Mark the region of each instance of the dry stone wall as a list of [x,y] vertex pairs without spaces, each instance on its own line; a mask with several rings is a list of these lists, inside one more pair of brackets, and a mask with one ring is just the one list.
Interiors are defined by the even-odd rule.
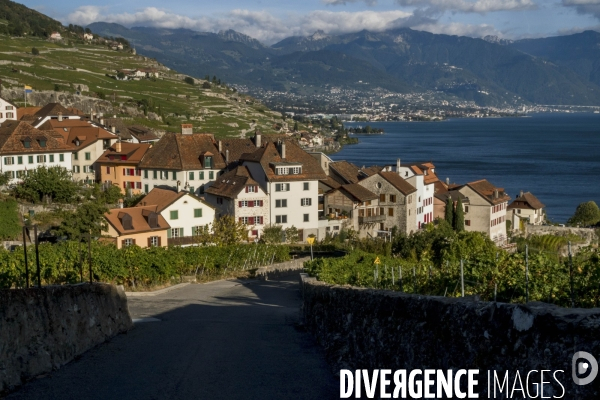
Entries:
[[[509,372],[511,388],[517,369],[523,378],[532,370],[564,370],[558,376],[568,399],[600,399],[600,376],[591,384],[584,386],[575,385],[571,376],[573,355],[579,351],[589,352],[597,359],[600,355],[600,309],[565,309],[542,303],[520,305],[428,296],[411,295],[389,291],[364,289],[345,286],[331,286],[301,273],[301,288],[303,296],[302,313],[306,329],[312,333],[326,350],[329,359],[335,370],[378,369],[405,370],[424,369],[480,369],[482,382],[488,371]],[[564,390],[553,381],[545,385],[544,396],[560,396]],[[486,384],[479,386],[480,398],[488,398]]]
[[87,350],[115,336],[132,328],[132,322],[127,306],[127,300],[123,289],[107,284],[82,284],[70,286],[55,286],[18,290],[0,290],[0,394],[21,385],[27,380],[59,368]]

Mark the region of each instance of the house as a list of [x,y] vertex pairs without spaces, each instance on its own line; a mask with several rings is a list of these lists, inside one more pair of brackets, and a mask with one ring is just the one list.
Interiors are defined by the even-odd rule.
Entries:
[[59,40],[63,38],[62,37],[60,33],[56,32],[52,32],[49,37],[49,39],[55,40]]
[[21,120],[29,123],[36,128],[38,128],[49,120],[54,119],[58,120],[59,118],[63,120],[70,119],[80,120],[84,116],[81,111],[73,108],[68,109],[58,103],[49,103],[32,115],[28,114],[23,115]]
[[126,128],[132,138],[131,141],[133,143],[156,143],[160,138],[149,129],[143,126],[139,125],[134,125]]
[[66,144],[73,148],[71,155],[72,159],[72,173],[74,181],[83,181],[89,184],[97,181],[96,161],[102,154],[107,149],[117,141],[118,137],[97,124],[84,119],[63,119],[60,114],[58,119],[50,119],[40,126],[40,129],[47,130],[53,130],[58,134],[62,136]]
[[134,245],[144,248],[149,247],[166,247],[168,242],[167,237],[170,226],[162,215],[157,211],[157,206],[154,205],[145,207],[137,207],[118,209],[114,209],[103,215],[107,223],[107,227],[104,234],[113,238],[118,249]]
[[85,41],[89,41],[93,40],[94,37],[93,34],[89,33],[84,33],[83,38]]
[[144,188],[165,187],[176,189],[182,188],[194,194],[203,194],[206,188],[210,186],[226,167],[226,163],[219,151],[213,136],[209,134],[193,134],[191,125],[183,124],[181,134],[167,133],[149,149],[139,164],[139,168],[143,173],[142,181]]
[[507,206],[507,220],[511,221],[511,226],[513,230],[524,230],[526,224],[535,225],[542,225],[545,221],[545,213],[544,211],[545,205],[538,200],[532,193],[521,191],[518,197],[511,203]]
[[143,193],[149,193],[150,189],[149,185],[142,186],[142,172],[139,168],[139,164],[146,153],[150,148],[151,144],[138,144],[119,142],[112,143],[95,162],[96,168],[96,177],[98,181],[105,185],[115,185],[121,188],[122,193],[136,194]]
[[[351,184],[341,185],[325,194],[325,204],[329,222],[325,225],[325,233],[334,236],[338,233],[340,228],[351,228],[358,232],[360,238],[377,236],[377,231],[381,228],[377,223],[385,222],[386,218],[385,212],[380,214],[379,201],[379,196],[359,184]],[[343,222],[342,225],[336,224],[335,221]],[[330,223],[333,219],[334,223]],[[319,237],[323,235],[322,232]]]
[[263,227],[271,223],[270,216],[270,209],[269,196],[256,180],[254,180],[249,170],[246,166],[238,166],[233,170],[226,173],[219,177],[206,191],[206,198],[209,203],[216,207],[219,215],[229,215],[234,216],[236,220],[242,222],[248,227],[248,238],[257,238],[262,237]]
[[17,120],[17,106],[7,100],[0,98],[0,128],[6,120]]
[[398,173],[389,171],[382,171],[358,182],[358,184],[378,196],[377,207],[373,204],[364,211],[358,210],[359,224],[359,228],[364,230],[376,228],[379,231],[391,231],[392,227],[397,227],[401,233],[409,234],[417,230],[417,209],[420,205],[417,201],[417,189],[401,177]]
[[467,210],[468,212],[469,199],[457,190],[449,190],[446,188],[441,188],[436,191],[434,198],[434,220],[438,218],[445,219],[445,214],[448,198],[450,198],[455,210],[458,203],[459,198],[462,204],[463,214]]
[[263,144],[261,135],[257,133],[255,137],[255,150],[251,153],[243,154],[240,158],[241,165],[247,167],[252,177],[270,198],[270,211],[269,219],[272,224],[281,225],[284,230],[294,225],[299,230],[300,240],[304,240],[309,234],[318,234],[318,220],[319,216],[318,201],[319,180],[327,178],[321,167],[320,163],[292,140],[280,138],[275,142],[269,141]]
[[53,131],[46,131],[37,129],[25,122],[19,121],[6,121],[0,129],[0,173],[10,172],[11,183],[18,182],[28,171],[43,165],[47,167],[60,166],[70,171],[72,167],[71,158],[72,147],[66,144],[62,136],[57,134]]
[[506,213],[510,197],[505,193],[503,188],[496,187],[485,179],[477,181],[450,189],[458,191],[469,200],[469,205],[464,207],[465,230],[482,232],[488,235],[498,246],[502,246],[507,243],[506,220]]
[[166,189],[154,188],[140,201],[139,206],[144,207],[156,206],[155,210],[167,221],[170,226],[167,235],[169,245],[189,245],[194,243],[194,236],[205,229],[210,229],[210,224],[215,220],[215,208],[201,199],[185,191],[177,191],[170,189]]

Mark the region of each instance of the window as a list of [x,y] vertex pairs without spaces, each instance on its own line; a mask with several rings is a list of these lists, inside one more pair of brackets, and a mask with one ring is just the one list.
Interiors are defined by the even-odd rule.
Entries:
[[45,163],[46,161],[46,156],[44,155],[38,155],[37,158],[37,163]]
[[471,221],[469,220],[465,220],[465,226],[471,226]]
[[382,206],[380,209],[379,207],[379,215],[385,215],[385,210]]
[[172,171],[172,180],[175,180],[173,181],[177,180],[177,173],[176,171]]
[[24,148],[31,148],[31,144],[30,140],[24,140],[23,142]]
[[74,153],[73,154],[73,158],[74,160],[78,160],[78,153],[76,152]]
[[214,171],[209,171],[209,180],[213,180],[214,178]]
[[54,162],[54,155],[52,154],[50,155],[49,156],[49,162]]
[[10,112],[7,112],[6,114],[6,118],[11,119],[9,118],[14,118],[14,113]]
[[173,220],[177,220],[178,218],[178,210],[173,210],[171,211],[170,212],[170,219]]
[[13,165],[14,163],[14,157],[4,157],[4,164],[7,165]]
[[8,105],[4,108],[7,110],[13,110],[14,107],[9,105]]
[[144,170],[144,179],[148,179],[148,170]]
[[263,225],[264,223],[264,217],[260,216],[258,217],[254,217],[254,224],[257,225]]
[[23,165],[23,158],[22,156],[18,156],[17,159],[17,164],[21,165],[22,163]]
[[380,194],[380,202],[385,202],[386,200],[386,195],[384,194]]
[[469,211],[469,206],[465,206],[464,209],[465,209],[465,213],[468,213]]
[[396,195],[389,195],[389,202],[396,202]]
[[149,238],[149,247],[156,247],[160,246],[160,237],[158,236],[153,236]]
[[275,185],[275,191],[278,192],[289,191],[290,189],[290,184],[288,183],[279,183]]
[[204,160],[205,160],[204,164],[204,168],[207,169],[211,169],[212,167],[212,156],[205,156]]
[[304,182],[303,185],[303,190],[308,191],[310,186],[310,183],[308,182]]
[[283,208],[287,207],[287,199],[280,199],[276,200],[276,208]]
[[195,190],[194,186],[190,186],[189,188],[189,192],[193,194],[194,192],[195,194]]
[[239,201],[239,207],[248,207],[248,201]]
[[64,162],[64,154],[59,154],[59,160],[60,162]]
[[292,174],[300,174],[301,172],[301,167],[294,167],[290,168],[291,175]]
[[157,175],[158,170],[157,172],[157,170],[153,170],[153,179],[157,180],[156,179],[158,178]]
[[239,220],[239,222],[244,223],[242,224],[248,225],[249,221],[249,217],[240,217]]
[[134,239],[124,239],[122,243],[123,243],[123,247],[128,247],[134,245],[135,242]]
[[38,142],[40,146],[40,147],[45,148],[46,146],[46,141],[45,139],[41,139],[39,140],[38,141]]
[[223,202],[223,198],[222,197],[218,197],[217,200],[217,204],[221,204],[222,206]]
[[304,214],[303,217],[303,222],[309,222],[309,214]]
[[142,187],[142,183],[140,182],[136,182],[136,189],[141,189]]
[[197,236],[204,232],[205,228],[204,226],[194,226],[196,227],[192,227],[192,234],[193,236]]
[[394,215],[394,208],[389,208],[388,211],[388,216],[393,217]]
[[311,206],[312,203],[311,198],[302,198],[301,201],[301,206]]
[[91,160],[91,153],[89,152],[85,152],[85,160],[89,160],[87,161]]
[[168,180],[169,172],[170,171],[162,171],[162,176],[163,180]]
[[199,174],[199,178],[200,180],[204,180],[204,171],[200,171]]
[[183,237],[183,228],[173,228],[167,231],[168,234],[168,238],[176,238]]
[[202,209],[200,208],[198,209],[194,209],[194,218],[201,218],[202,216]]
[[276,223],[279,224],[283,224],[287,223],[287,215],[277,215],[276,218]]
[[89,168],[88,166],[84,166],[83,168],[83,172],[86,173],[90,172],[89,171],[88,168]]
[[194,172],[192,171],[189,172],[189,178],[187,178],[191,181],[195,180],[194,179]]
[[253,193],[257,192],[257,186],[253,185],[250,185],[246,186],[246,192],[249,193]]

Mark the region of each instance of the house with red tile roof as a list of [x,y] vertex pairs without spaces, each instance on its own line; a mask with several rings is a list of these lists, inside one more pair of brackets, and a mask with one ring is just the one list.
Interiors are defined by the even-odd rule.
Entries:
[[135,195],[141,193],[149,193],[151,190],[148,185],[142,186],[142,172],[138,165],[151,146],[150,144],[141,143],[137,144],[124,142],[116,142],[109,146],[95,162],[97,178],[99,182],[105,185],[113,185],[118,186],[123,194],[130,194]]
[[8,120],[17,120],[18,108],[16,105],[9,101],[2,98],[0,98],[0,128],[4,122]]
[[167,236],[170,226],[163,216],[158,212],[156,204],[150,206],[146,206],[118,209],[114,209],[103,215],[107,225],[104,235],[113,238],[117,247],[121,248],[135,245],[143,248],[150,247],[167,247]]
[[531,192],[525,192],[521,191],[518,197],[507,206],[507,220],[511,221],[511,229],[516,230],[524,230],[526,224],[535,225],[542,225],[546,219],[546,215],[544,211],[545,205],[538,200]]

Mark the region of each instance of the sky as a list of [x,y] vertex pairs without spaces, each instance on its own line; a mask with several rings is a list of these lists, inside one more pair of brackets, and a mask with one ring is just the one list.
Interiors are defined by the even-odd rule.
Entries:
[[515,39],[545,37],[579,32],[588,29],[600,30],[600,0],[295,0],[220,0],[216,1],[164,0],[58,0],[50,2],[43,0],[18,0],[18,2],[37,10],[66,24],[70,23],[85,26],[93,22],[115,22],[127,27],[146,26],[169,28],[186,28],[198,31],[209,32],[232,29],[257,39],[266,44],[272,44],[290,36],[307,36],[321,30],[328,34],[338,34],[356,32],[361,30],[382,31],[395,28],[404,27],[438,33],[476,37],[492,35],[507,39]]

